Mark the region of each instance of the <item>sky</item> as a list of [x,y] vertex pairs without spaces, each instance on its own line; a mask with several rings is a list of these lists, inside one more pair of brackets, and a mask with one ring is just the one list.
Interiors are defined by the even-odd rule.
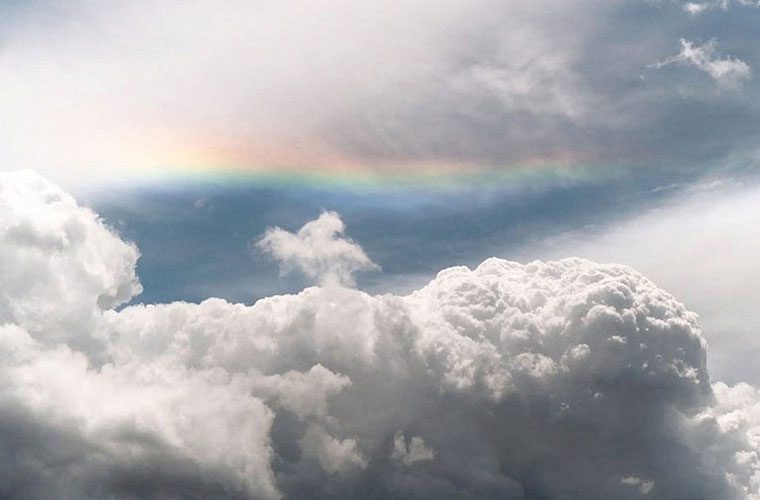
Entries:
[[760,265],[760,161],[759,4],[753,0],[403,1],[0,1],[0,394],[0,498],[257,498],[760,499]]

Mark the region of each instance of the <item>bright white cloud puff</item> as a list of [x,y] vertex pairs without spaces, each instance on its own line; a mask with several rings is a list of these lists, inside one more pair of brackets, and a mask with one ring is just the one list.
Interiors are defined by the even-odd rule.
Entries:
[[[444,270],[425,287],[407,296],[374,296],[342,286],[311,287],[297,294],[264,298],[249,306],[219,300],[112,308],[140,290],[133,272],[137,251],[101,223],[94,214],[45,181],[29,173],[0,177],[0,265],[5,271],[29,275],[28,283],[3,277],[0,342],[0,495],[4,498],[364,498],[617,498],[760,499],[760,395],[751,385],[710,384],[706,367],[706,348],[695,313],[631,268],[576,259],[526,264],[491,258],[474,269],[459,267]],[[337,215],[329,214],[331,235],[343,233]],[[85,320],[75,325],[67,311],[74,310]],[[36,304],[50,315],[40,318],[33,314]]]
[[272,256],[280,265],[282,271],[286,273],[296,269],[301,271],[307,276],[325,285],[334,283],[352,286],[355,284],[353,274],[358,271],[380,270],[378,266],[366,255],[362,248],[344,235],[345,226],[336,212],[324,212],[315,220],[307,223],[295,234],[278,227],[269,228],[264,235],[257,243],[257,247],[262,251]]

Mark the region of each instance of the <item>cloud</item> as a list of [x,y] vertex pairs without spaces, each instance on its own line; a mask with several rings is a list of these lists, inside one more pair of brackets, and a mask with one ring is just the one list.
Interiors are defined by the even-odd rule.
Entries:
[[[225,3],[140,0],[105,4],[75,0],[62,7],[55,2],[5,2],[2,7],[2,59],[9,77],[0,81],[0,115],[12,118],[0,122],[0,161],[4,165],[27,165],[79,189],[82,182],[175,174],[177,169],[294,170],[342,175],[359,172],[413,174],[510,169],[527,166],[648,165],[706,165],[755,144],[757,87],[745,85],[741,96],[696,95],[684,100],[669,74],[641,81],[640,69],[671,49],[672,33],[684,28],[681,4],[668,2],[521,0],[445,0],[434,13],[423,0],[294,2],[233,0]],[[721,19],[704,16],[688,36],[719,39],[730,48],[741,47],[742,60],[709,57],[699,65],[725,81],[747,82],[740,61],[751,67],[758,53],[747,41],[756,33],[732,8]],[[705,120],[720,132],[705,142]],[[693,144],[705,145],[697,156]]]
[[628,485],[638,488],[642,495],[647,495],[653,490],[655,486],[654,482],[645,480],[635,476],[629,476],[621,479],[621,484]]
[[700,46],[695,46],[692,42],[680,38],[681,52],[677,55],[651,65],[649,67],[657,69],[673,64],[685,64],[693,66],[706,73],[719,84],[727,88],[737,88],[746,80],[751,79],[751,67],[739,58],[723,57],[717,52],[717,41],[713,39]]
[[410,466],[417,462],[433,460],[435,456],[433,450],[426,445],[423,439],[417,436],[412,437],[408,445],[405,436],[400,431],[394,437],[394,446],[391,458],[398,461],[407,466]]
[[[731,3],[734,3],[730,0],[710,0],[712,1],[694,2],[685,2],[682,7],[684,11],[694,15],[718,8],[724,10],[728,9]],[[741,6],[760,7],[760,3],[755,0],[736,0],[736,3]]]
[[[0,126],[0,138],[5,145],[2,162],[38,166],[69,182],[83,172],[97,174],[97,165],[110,164],[124,176],[149,173],[157,165],[279,168],[380,169],[406,164],[481,162],[494,140],[478,145],[469,121],[488,126],[474,112],[485,103],[498,103],[498,114],[576,116],[587,106],[572,66],[570,47],[544,38],[554,21],[527,7],[536,3],[519,0],[502,6],[489,0],[473,3],[447,0],[433,13],[426,2],[326,2],[286,4],[274,1],[253,3],[237,0],[221,8],[215,2],[199,1],[189,8],[184,2],[143,0],[102,6],[76,1],[63,9],[48,3],[4,8],[4,64],[15,77],[2,83],[2,113],[15,118],[15,127]],[[443,146],[457,149],[438,159],[436,153]],[[546,1],[550,9],[566,10],[559,1]],[[44,150],[35,147],[40,141],[48,145]],[[47,16],[55,11],[58,23]],[[450,141],[458,135],[460,147]]]
[[[0,492],[4,498],[185,498],[334,498],[338,497],[413,498],[636,498],[640,497],[750,499],[760,495],[758,445],[760,395],[753,386],[710,383],[706,363],[706,346],[696,315],[641,274],[625,266],[600,264],[577,258],[525,264],[492,258],[474,268],[458,267],[443,270],[429,284],[406,296],[374,295],[340,286],[310,287],[297,294],[266,297],[249,306],[211,298],[198,304],[181,302],[110,309],[113,301],[89,300],[91,320],[51,343],[46,331],[30,332],[25,316],[6,316],[0,332]],[[4,249],[19,221],[45,216],[52,186],[30,174],[5,177],[0,204],[8,210],[1,233]],[[131,288],[135,277],[122,269],[124,248],[112,232],[94,222],[99,229],[83,233],[79,264],[105,262],[104,274]],[[62,251],[52,237],[27,238],[13,265],[30,267],[39,252]],[[102,339],[105,355],[97,362],[71,338],[90,335]],[[91,297],[95,288],[90,281],[71,279],[69,292]],[[90,220],[92,212],[70,201],[68,218]],[[25,290],[6,288],[6,302],[29,300]],[[8,193],[38,187],[40,196],[14,197]],[[51,295],[48,299],[64,311],[68,297]],[[102,295],[113,283],[99,280]],[[69,328],[55,322],[52,331]]]
[[128,301],[142,290],[135,274],[135,265],[140,253],[134,245],[123,241],[90,210],[78,206],[72,197],[59,188],[29,171],[0,172],[0,255],[3,270],[0,274],[0,321],[20,325],[37,339],[51,344],[61,341],[81,343],[96,341],[88,336],[87,328],[97,315],[95,311],[115,307]]
[[714,0],[716,1],[696,2],[687,2],[683,4],[683,10],[691,14],[698,14],[710,10],[717,8],[726,9],[728,8],[730,1],[728,0]]
[[570,255],[576,255],[595,260],[621,262],[631,265],[674,293],[690,307],[699,312],[710,347],[710,371],[722,380],[760,382],[760,372],[752,361],[760,354],[760,344],[757,340],[760,322],[755,283],[760,279],[760,269],[756,264],[756,257],[760,251],[760,238],[754,228],[760,227],[760,186],[751,177],[702,182],[681,187],[667,200],[648,210],[608,224],[547,238],[517,251],[520,258],[542,258],[555,259]]
[[358,271],[366,271],[379,270],[379,266],[368,257],[361,247],[348,238],[343,237],[346,228],[336,212],[324,212],[315,220],[307,223],[295,234],[277,227],[269,228],[256,244],[261,251],[271,255],[280,265],[283,272],[287,273],[295,269],[302,271],[307,276],[316,280],[321,284],[341,284],[351,286],[355,285],[353,274]]
[[303,458],[316,457],[322,470],[329,475],[342,474],[349,474],[356,469],[363,469],[367,467],[367,462],[359,450],[356,439],[350,438],[339,440],[327,434],[325,430],[318,426],[310,426],[304,434],[300,442]]
[[[709,384],[705,345],[695,313],[631,268],[576,259],[525,264],[490,258],[475,269],[460,267],[443,270],[431,283],[407,296],[373,296],[346,287],[309,287],[298,294],[268,297],[248,306],[219,300],[110,308],[114,302],[93,299],[114,287],[135,291],[134,274],[123,271],[124,256],[137,252],[66,196],[65,220],[89,220],[93,230],[81,232],[79,264],[105,263],[101,275],[117,277],[115,282],[71,279],[67,285],[88,300],[91,317],[70,334],[102,338],[106,355],[97,362],[70,337],[50,343],[43,329],[31,334],[26,316],[7,316],[0,337],[0,441],[2,452],[0,492],[5,498],[135,498],[175,498],[191,496],[226,498],[333,497],[426,498],[459,495],[521,499],[529,497],[637,498],[655,493],[660,498],[754,498],[759,494],[758,391],[749,385]],[[5,176],[1,202],[8,215],[2,230],[3,248],[17,244],[14,227],[48,221],[48,205],[63,197],[58,189],[29,173]],[[58,231],[27,231],[22,239],[26,253],[66,252]],[[29,300],[26,291],[5,287],[6,301]],[[337,216],[328,214],[328,237],[343,232]],[[67,296],[52,295],[47,298],[63,311],[69,306]],[[325,239],[298,239],[322,245]]]

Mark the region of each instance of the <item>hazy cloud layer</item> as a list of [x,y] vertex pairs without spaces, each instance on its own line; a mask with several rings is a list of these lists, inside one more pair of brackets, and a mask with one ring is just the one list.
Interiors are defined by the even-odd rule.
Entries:
[[[72,331],[66,322],[33,323],[24,316],[6,312],[0,334],[0,475],[0,495],[9,498],[288,498],[317,497],[442,498],[460,496],[511,498],[599,498],[750,499],[759,497],[760,395],[749,385],[710,384],[706,367],[706,347],[695,314],[637,272],[621,265],[603,265],[580,259],[524,264],[491,258],[474,269],[460,267],[443,270],[428,285],[407,296],[373,296],[335,284],[263,299],[250,306],[212,299],[202,302],[112,307],[140,289],[133,274],[136,251],[53,186],[30,174],[3,176],[0,204],[8,214],[2,227],[3,268],[36,269],[36,254],[71,258],[83,268],[97,270],[101,280],[68,280],[69,292],[85,298],[91,318]],[[67,221],[94,224],[92,231],[67,230],[38,220],[65,199]],[[26,292],[3,285],[5,311],[14,311],[30,299]],[[51,294],[43,298],[46,308],[68,311],[68,296]],[[75,344],[79,338],[99,338],[103,347],[96,357]],[[81,236],[78,254],[62,243],[61,234]],[[21,226],[40,222],[19,239],[11,228]],[[39,271],[29,283],[44,283],[52,277]],[[16,191],[40,195],[14,197]]]
[[[380,2],[335,1],[183,2],[179,1],[39,2],[7,2],[0,6],[0,64],[4,75],[0,87],[0,135],[0,162],[35,167],[71,184],[99,176],[161,174],[176,168],[233,166],[237,167],[416,171],[485,167],[603,165],[704,168],[722,161],[755,161],[758,125],[758,83],[748,77],[760,58],[754,39],[760,11],[738,2],[707,3],[531,0],[444,0],[431,9],[429,3],[415,0]],[[655,61],[678,61],[688,68],[654,71],[646,67]],[[710,11],[696,17],[683,10],[690,4]],[[720,92],[723,83],[744,83],[733,92]],[[715,54],[711,39],[718,39],[724,56]]]

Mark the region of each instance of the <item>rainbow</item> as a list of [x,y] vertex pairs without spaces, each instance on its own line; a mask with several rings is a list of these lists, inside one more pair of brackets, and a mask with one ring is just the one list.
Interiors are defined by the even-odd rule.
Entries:
[[[102,141],[97,150],[78,148],[67,156],[69,166],[77,165],[79,181],[85,185],[96,186],[115,182],[122,185],[169,184],[195,184],[238,185],[242,184],[316,186],[352,190],[384,188],[393,189],[405,188],[439,190],[466,189],[526,189],[576,184],[619,176],[626,168],[610,165],[578,165],[577,152],[569,152],[565,155],[527,159],[515,165],[479,165],[459,163],[443,160],[382,162],[377,160],[358,160],[320,146],[314,146],[319,141],[304,141],[288,145],[275,141],[261,147],[262,141],[232,142],[217,138],[192,138],[167,133],[148,138],[143,134],[111,138],[114,142]],[[90,150],[94,155],[86,157],[76,154]],[[120,159],[115,165],[112,158]]]
[[405,189],[445,191],[475,189],[481,190],[528,189],[568,186],[614,178],[620,175],[623,169],[603,166],[512,166],[501,168],[475,167],[468,169],[452,169],[443,164],[438,172],[433,168],[416,169],[412,165],[408,169],[392,168],[377,168],[342,170],[329,167],[315,166],[311,168],[297,167],[246,167],[202,166],[194,165],[186,167],[174,165],[170,166],[158,166],[142,170],[141,174],[133,176],[131,184],[149,185],[168,184],[177,186],[207,184],[223,187],[242,186],[240,185],[322,187],[330,189],[355,191],[383,189],[401,190]]
[[[265,136],[243,138],[197,130],[190,131],[168,127],[161,130],[129,129],[114,133],[107,129],[82,136],[75,130],[57,132],[50,147],[38,152],[34,159],[42,174],[70,189],[114,183],[121,185],[168,183],[256,184],[322,186],[338,189],[419,188],[440,190],[470,188],[527,189],[545,186],[569,185],[618,176],[627,169],[618,165],[600,165],[581,151],[554,152],[523,159],[513,164],[477,164],[445,159],[383,161],[349,156],[314,137],[289,138]],[[17,168],[36,168],[27,161],[13,161]]]

